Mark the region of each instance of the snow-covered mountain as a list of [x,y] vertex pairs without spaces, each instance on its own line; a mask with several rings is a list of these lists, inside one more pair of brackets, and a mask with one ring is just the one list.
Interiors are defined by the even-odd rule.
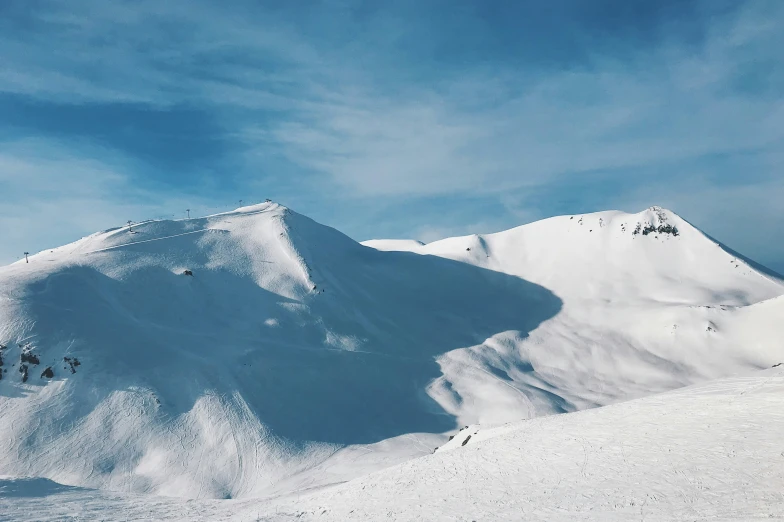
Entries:
[[615,212],[553,218],[496,234],[449,239],[425,245],[411,241],[374,241],[363,244],[272,202],[209,217],[175,221],[152,221],[102,232],[0,269],[0,357],[0,441],[0,475],[42,477],[64,484],[119,491],[192,497],[235,498],[278,494],[346,480],[432,451],[464,425],[490,425],[604,405],[775,364],[782,359],[784,282],[717,243],[671,212],[655,208],[634,215]]
[[[568,411],[606,404],[729,374],[744,368],[765,368],[782,357],[784,332],[771,308],[748,306],[783,294],[782,278],[716,242],[670,211],[655,207],[634,215],[615,211],[552,218],[495,234],[451,238],[425,245],[409,242],[377,240],[363,243],[381,250],[403,250],[450,259],[518,277],[540,285],[553,292],[563,303],[561,312],[521,340],[514,332],[500,332],[479,346],[449,352],[438,360],[446,377],[435,384],[435,394],[463,424],[509,422],[528,408],[530,415]],[[481,400],[479,381],[492,389],[489,400]],[[512,386],[492,386],[501,379]],[[449,399],[456,392],[463,401]],[[536,389],[546,392],[536,396]]]

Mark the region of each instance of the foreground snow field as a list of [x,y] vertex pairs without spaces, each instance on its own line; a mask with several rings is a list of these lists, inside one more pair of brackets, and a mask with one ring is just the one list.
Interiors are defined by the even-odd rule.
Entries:
[[[774,397],[781,375],[766,369],[784,360],[784,281],[712,239],[670,211],[655,207],[633,215],[615,211],[552,218],[495,234],[452,238],[425,245],[415,241],[372,241],[362,244],[273,202],[203,218],[148,222],[107,230],[0,268],[0,456],[2,516],[35,520],[61,515],[67,505],[123,510],[164,509],[147,518],[156,519],[192,506],[228,519],[233,508],[296,513],[298,494],[309,517],[324,503],[324,518],[374,520],[399,496],[401,509],[389,517],[470,519],[446,506],[469,510],[478,487],[477,519],[519,517],[528,501],[555,516],[558,501],[579,510],[585,492],[596,509],[628,514],[645,505],[686,515],[686,505],[727,511],[745,493],[744,510],[775,508],[780,499],[742,486],[742,478],[711,475],[722,468],[701,468],[711,446],[696,450],[700,438],[736,448],[733,457],[716,457],[732,473],[760,473],[745,457],[768,451],[770,428],[781,430],[779,412],[759,409]],[[669,451],[680,458],[662,469],[625,452],[626,444],[642,448],[668,433],[684,443]],[[588,410],[739,374],[751,377],[728,382],[726,394],[688,391],[566,416],[550,415]],[[755,423],[769,430],[748,435],[749,446],[742,451],[724,431],[709,440],[703,430],[715,423],[743,432]],[[505,423],[530,419],[513,430],[531,453],[506,445]],[[733,420],[728,411],[759,387],[760,401]],[[672,500],[683,480],[708,485],[713,489]],[[616,439],[623,441],[623,467],[598,439]],[[605,484],[613,505],[606,504],[582,481]],[[46,511],[25,512],[36,494],[46,498]],[[659,400],[667,412],[656,429],[649,423]],[[490,464],[459,460],[497,445],[481,454]],[[714,479],[741,489],[726,495]],[[705,400],[706,415],[697,427],[699,402]],[[570,476],[574,458],[587,471]],[[161,496],[200,499],[192,505]],[[592,475],[590,455],[601,455]],[[781,487],[780,476],[773,474],[770,487]],[[449,499],[440,508],[426,498]],[[712,504],[712,491],[722,491],[723,498]]]
[[[409,520],[451,520],[455,521],[532,520],[564,521],[689,520],[770,520],[784,517],[784,365],[633,401],[576,413],[538,418],[487,430],[475,426],[461,432],[449,448],[340,485],[272,499],[234,500],[194,500],[139,496],[71,488],[43,480],[0,479],[0,520],[31,521],[46,520],[69,521],[108,520],[265,521],[316,520],[330,521]],[[472,436],[465,446],[460,445],[469,432]]]

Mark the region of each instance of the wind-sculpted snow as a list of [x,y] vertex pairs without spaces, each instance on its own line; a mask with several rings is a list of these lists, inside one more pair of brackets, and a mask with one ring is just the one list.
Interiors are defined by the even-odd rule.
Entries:
[[784,431],[784,367],[777,367],[603,408],[518,422],[495,428],[470,426],[438,452],[338,485],[274,498],[235,500],[189,500],[67,488],[48,481],[0,478],[0,520],[29,521],[98,520],[237,521],[299,522],[306,521],[433,521],[438,520],[545,521],[552,522],[653,520],[657,521],[712,520],[731,521],[778,520],[784,517],[784,468],[780,433]]
[[[234,498],[279,494],[344,481],[433,451],[464,425],[490,425],[605,405],[755,368],[769,367],[781,358],[780,279],[759,272],[668,211],[657,209],[634,215],[613,212],[551,219],[497,234],[454,238],[426,245],[415,242],[372,242],[373,249],[272,202],[200,219],[146,222],[102,232],[0,269],[0,370],[0,468],[0,475],[47,478],[61,484],[118,491],[194,497]],[[632,234],[638,222],[643,227],[677,227],[678,234]]]

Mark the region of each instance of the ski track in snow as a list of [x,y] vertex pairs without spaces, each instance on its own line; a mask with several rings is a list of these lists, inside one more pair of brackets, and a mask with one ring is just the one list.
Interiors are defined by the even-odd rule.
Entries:
[[215,230],[206,228],[204,229],[196,230],[173,235],[149,239],[126,243],[89,251],[82,253],[85,255],[113,250],[135,245],[169,239],[205,232],[210,232]]

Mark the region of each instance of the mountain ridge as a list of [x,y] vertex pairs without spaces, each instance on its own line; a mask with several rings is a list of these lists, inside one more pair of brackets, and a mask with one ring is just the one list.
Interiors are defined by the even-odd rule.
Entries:
[[342,481],[430,452],[462,425],[490,425],[605,405],[773,364],[779,356],[777,315],[784,286],[728,254],[675,215],[658,208],[641,213],[639,233],[627,215],[616,213],[554,218],[491,235],[452,238],[404,251],[383,251],[360,244],[338,231],[272,202],[211,216],[173,221],[150,221],[100,232],[0,269],[0,337],[3,375],[0,381],[0,414],[15,421],[0,425],[0,434],[11,443],[0,449],[0,474],[42,477],[75,486],[189,497],[235,498],[278,494]]

